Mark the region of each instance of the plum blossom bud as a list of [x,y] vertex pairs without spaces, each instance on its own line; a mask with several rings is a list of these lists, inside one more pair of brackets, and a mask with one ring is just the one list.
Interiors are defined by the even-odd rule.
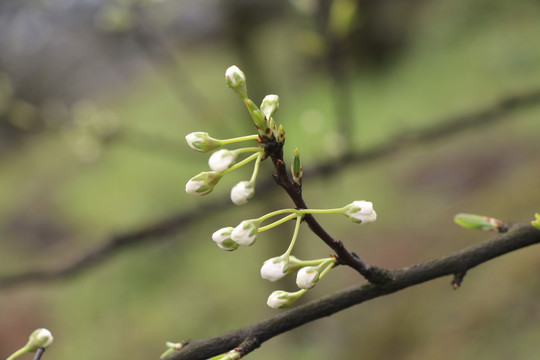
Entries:
[[217,172],[221,173],[228,169],[233,165],[235,160],[237,156],[237,152],[225,149],[221,149],[213,153],[210,157],[208,162],[211,169]]
[[261,268],[261,278],[274,282],[282,278],[287,274],[288,262],[288,258],[279,257],[276,257],[266,260]]
[[232,202],[237,205],[241,205],[247,203],[249,199],[253,198],[254,192],[254,184],[248,181],[241,181],[235,185],[232,189],[230,194]]
[[188,194],[201,196],[210,193],[223,175],[214,171],[209,172],[203,172],[197,175],[190,179],[186,185],[185,189]]
[[346,207],[343,214],[349,216],[352,221],[356,223],[367,224],[375,221],[377,216],[375,211],[373,210],[373,206],[372,202],[361,200],[363,201],[355,201],[351,204]]
[[227,251],[232,251],[237,249],[239,245],[231,239],[231,234],[234,229],[233,227],[228,227],[217,230],[213,233],[212,238],[221,249]]
[[282,290],[278,290],[271,293],[267,301],[267,305],[272,308],[286,308],[293,304],[304,292],[303,290],[294,293],[290,293]]
[[273,114],[279,109],[279,99],[278,95],[267,95],[263,100],[260,108],[262,112],[263,112],[267,119],[270,119]]
[[211,137],[205,132],[194,132],[186,135],[186,140],[189,146],[193,149],[200,152],[208,152],[214,150],[222,145],[222,141]]
[[254,219],[250,220],[246,220],[242,221],[239,225],[234,228],[231,234],[231,239],[239,245],[242,246],[249,246],[253,244],[256,238],[258,230],[260,226],[261,221]]
[[247,98],[247,94],[246,79],[245,75],[237,66],[233,65],[228,68],[225,75],[226,83],[243,101]]
[[320,276],[319,268],[314,266],[308,266],[304,267],[298,271],[297,276],[296,282],[299,288],[304,289],[309,289],[313,287],[319,280],[319,274]]
[[45,348],[52,344],[54,339],[51,332],[48,329],[42,328],[36,330],[29,336],[29,340],[26,346],[26,352],[35,352],[40,347]]

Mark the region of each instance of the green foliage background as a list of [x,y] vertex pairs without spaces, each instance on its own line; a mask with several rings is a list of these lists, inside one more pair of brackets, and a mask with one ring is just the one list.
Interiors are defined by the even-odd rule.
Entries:
[[[227,196],[234,182],[251,176],[247,169],[223,179],[213,193],[202,199],[184,194],[185,181],[206,168],[207,155],[192,152],[184,143],[185,133],[204,130],[221,139],[251,133],[249,116],[238,99],[224,86],[224,69],[238,60],[230,49],[206,42],[177,54],[196,88],[208,101],[200,105],[187,102],[173,89],[176,67],[171,65],[144,73],[123,89],[92,99],[98,107],[114,110],[126,135],[107,144],[101,157],[90,164],[78,161],[60,133],[52,131],[37,134],[0,160],[0,275],[5,275],[33,268],[54,268],[69,261],[109,237]],[[277,189],[268,196],[260,193],[247,205],[211,214],[182,229],[177,235],[131,247],[97,267],[71,279],[0,290],[0,357],[9,355],[37,326],[50,328],[56,341],[45,355],[45,359],[156,359],[164,349],[164,341],[209,337],[276,314],[264,304],[269,293],[277,289],[294,289],[294,279],[269,284],[258,277],[262,261],[282,253],[287,245],[292,226],[262,234],[254,246],[231,253],[221,252],[210,239],[212,231],[290,204],[286,196]],[[351,166],[322,178],[304,178],[304,196],[311,207],[336,207],[361,199],[373,201],[380,219],[367,227],[356,226],[339,216],[317,217],[328,230],[369,263],[388,268],[406,266],[491,238],[493,234],[468,231],[454,226],[451,219],[456,212],[480,213],[510,221],[530,221],[539,209],[540,106],[513,112],[501,123],[425,145],[418,145],[367,165]],[[448,279],[441,279],[358,306],[269,341],[247,358],[260,359],[530,359],[539,357],[540,321],[539,248],[534,247],[502,257],[469,272],[460,290],[452,291]],[[384,71],[360,71],[351,76],[354,111],[353,142],[360,151],[400,133],[483,108],[508,95],[528,92],[540,85],[540,9],[535,1],[475,1],[438,1],[426,5],[414,21],[411,43],[399,61]],[[331,81],[325,73],[305,70],[289,33],[301,26],[290,19],[277,19],[261,31],[258,57],[264,70],[264,84],[249,83],[256,76],[247,72],[248,85],[280,96],[281,106],[275,117],[287,130],[286,157],[298,146],[305,169],[332,158],[337,129]],[[41,217],[63,229],[61,240],[34,244],[11,238],[9,219]],[[304,302],[362,280],[350,269],[337,268],[300,301]],[[326,256],[329,251],[303,227],[295,254],[302,258]],[[156,144],[144,143],[134,133],[160,138]],[[270,176],[270,164],[263,163],[262,176]]]

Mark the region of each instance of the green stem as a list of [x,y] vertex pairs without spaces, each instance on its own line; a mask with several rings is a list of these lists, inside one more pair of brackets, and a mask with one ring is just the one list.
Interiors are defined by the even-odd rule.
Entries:
[[290,208],[291,209],[282,209],[271,212],[264,215],[257,219],[255,219],[262,222],[272,217],[283,214],[290,213],[294,214],[297,216],[299,215],[298,211],[299,210]]
[[297,219],[296,223],[292,239],[288,248],[284,254],[282,256],[288,258],[290,255],[292,251],[295,244],[296,240],[298,236],[300,225],[302,221],[303,216],[297,216],[296,221]]
[[328,263],[328,266],[320,273],[319,278],[320,279],[327,273],[335,266],[336,260],[335,258],[331,258],[331,259],[327,261],[320,264],[319,267],[320,268],[327,265]]
[[347,207],[341,207],[343,208],[325,209],[302,209],[298,210],[300,214],[324,214],[339,213],[343,212],[346,208]]
[[[270,229],[288,221],[297,217],[298,217],[298,214],[296,214],[296,210],[293,210],[295,213],[289,215],[282,218],[283,219],[278,220],[273,223],[263,227],[259,228],[258,232],[262,232]],[[267,216],[264,217],[267,218]]]
[[250,183],[254,183],[254,182],[256,179],[258,172],[260,163],[263,157],[264,152],[262,151],[261,151],[258,156],[255,163],[254,168],[251,179],[250,178]]
[[222,145],[225,145],[238,142],[253,140],[255,140],[259,138],[259,135],[255,134],[253,135],[251,135],[233,138],[228,139],[220,140]]
[[251,155],[240,162],[233,165],[233,166],[221,173],[223,175],[227,173],[237,169],[256,159],[259,155],[260,153],[258,152]]
[[12,360],[18,357],[27,352],[28,352],[26,348],[27,347],[24,347],[18,350],[6,359],[7,360]]
[[326,264],[332,261],[335,262],[335,258],[325,258],[321,259],[311,260],[302,261],[304,260],[299,260],[297,259],[294,263],[299,266],[301,267],[312,266],[320,266],[324,264]]

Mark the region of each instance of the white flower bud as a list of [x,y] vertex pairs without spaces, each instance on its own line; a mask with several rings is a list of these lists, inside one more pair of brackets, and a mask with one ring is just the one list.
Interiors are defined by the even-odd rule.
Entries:
[[246,78],[244,74],[237,66],[233,65],[228,68],[225,75],[226,83],[242,100],[246,99],[247,97]]
[[208,162],[211,169],[214,171],[221,173],[230,168],[233,164],[237,156],[237,152],[225,149],[221,149],[213,153],[210,157]]
[[293,304],[304,292],[303,290],[294,293],[290,293],[282,290],[277,290],[270,294],[267,300],[267,305],[272,308],[286,308]]
[[243,220],[238,226],[234,228],[231,234],[231,239],[239,245],[242,246],[249,246],[253,244],[256,238],[259,226],[260,226],[260,221],[254,220]]
[[272,95],[274,94],[270,95],[267,95],[263,100],[261,104],[260,110],[263,112],[267,119],[270,119],[273,114],[279,109],[279,99],[278,95]]
[[288,260],[281,257],[276,257],[266,260],[261,268],[261,278],[274,282],[284,277],[287,273],[286,269],[288,266]]
[[191,148],[197,151],[202,152],[206,152],[211,151],[221,146],[221,141],[217,139],[211,137],[205,132],[194,132],[189,134],[185,137],[188,144]]
[[188,194],[200,196],[210,193],[221,178],[222,174],[213,171],[211,172],[203,172],[197,175],[190,179],[186,185],[185,189]]
[[254,184],[248,181],[241,181],[234,186],[231,190],[231,199],[233,203],[237,205],[241,205],[247,203],[249,199],[253,198],[254,192]]
[[346,207],[343,213],[348,216],[349,216],[352,221],[356,223],[367,224],[375,221],[377,217],[376,212],[374,211],[372,202],[361,200],[363,201],[355,201],[351,204]]
[[304,267],[298,271],[297,276],[296,282],[299,288],[304,289],[309,289],[313,287],[318,282],[320,273],[318,267],[312,266]]
[[42,328],[36,330],[29,336],[29,340],[25,347],[27,352],[35,352],[40,347],[45,348],[52,344],[54,339],[51,332],[48,329]]
[[231,239],[231,234],[234,228],[232,227],[227,227],[218,230],[212,234],[212,239],[220,248],[226,251],[232,251],[238,249],[238,244]]

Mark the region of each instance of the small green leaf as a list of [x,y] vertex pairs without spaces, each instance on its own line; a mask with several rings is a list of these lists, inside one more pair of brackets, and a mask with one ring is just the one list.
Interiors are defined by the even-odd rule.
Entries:
[[465,228],[471,229],[488,230],[492,231],[501,232],[502,227],[504,225],[502,221],[491,217],[484,216],[473,214],[460,213],[460,214],[455,215],[454,220],[455,223]]
[[531,223],[536,229],[540,230],[540,214],[536,213],[535,216],[536,220],[532,221]]

